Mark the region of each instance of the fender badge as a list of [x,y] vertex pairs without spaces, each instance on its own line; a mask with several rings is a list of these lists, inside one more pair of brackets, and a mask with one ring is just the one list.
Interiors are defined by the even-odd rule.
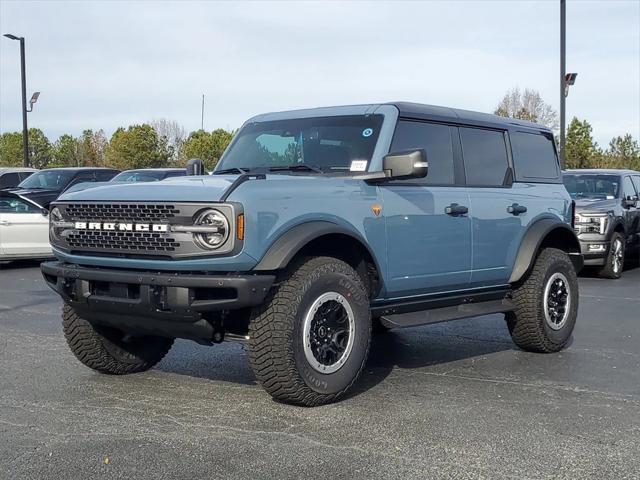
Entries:
[[377,218],[380,214],[382,210],[382,206],[378,204],[374,204],[371,206],[371,210]]

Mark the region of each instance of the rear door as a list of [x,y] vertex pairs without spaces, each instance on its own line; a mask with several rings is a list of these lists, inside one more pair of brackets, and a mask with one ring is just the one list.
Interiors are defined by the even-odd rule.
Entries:
[[36,257],[51,254],[48,232],[48,218],[43,214],[40,208],[23,199],[15,197],[1,197],[0,202],[0,245],[3,255],[14,256],[23,256],[32,255]]
[[466,184],[470,200],[470,209],[473,245],[471,287],[479,287],[501,285],[508,282],[526,222],[527,213],[512,213],[509,207],[520,206],[524,202],[511,190],[510,150],[507,143],[507,135],[506,131],[471,127],[460,127],[459,131],[463,154]]
[[461,179],[462,167],[458,143],[453,142],[457,129],[448,125],[405,119],[400,119],[397,125],[390,151],[395,152],[421,148],[426,151],[429,168],[427,177],[420,179],[390,181],[381,187],[386,225],[388,273],[387,290],[391,296],[408,296],[431,292],[451,291],[466,288],[470,280],[471,258],[471,220],[466,214],[452,215],[446,213],[447,207],[455,204],[469,208],[469,198]]

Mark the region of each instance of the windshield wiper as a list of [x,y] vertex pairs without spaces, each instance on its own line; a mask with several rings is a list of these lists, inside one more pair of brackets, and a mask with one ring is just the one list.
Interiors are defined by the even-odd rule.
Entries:
[[321,174],[325,172],[320,168],[312,165],[304,164],[296,164],[298,165],[280,166],[270,167],[268,171],[308,171]]
[[245,174],[249,172],[249,169],[246,169],[237,167],[234,167],[225,169],[220,170],[216,170],[213,174],[215,175],[224,174],[236,173],[241,174]]

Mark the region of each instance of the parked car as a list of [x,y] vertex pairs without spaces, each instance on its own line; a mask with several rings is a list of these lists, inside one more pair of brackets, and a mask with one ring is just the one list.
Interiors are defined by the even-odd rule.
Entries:
[[72,186],[67,189],[68,192],[73,192],[95,187],[109,185],[115,183],[133,183],[159,181],[169,178],[184,176],[186,175],[186,168],[155,168],[153,169],[145,169],[127,170],[118,174],[108,182],[95,182],[79,183]]
[[0,169],[0,189],[16,187],[18,184],[27,178],[33,173],[38,171],[37,169],[22,167],[4,167]]
[[[74,184],[86,182],[96,182],[107,181],[120,172],[117,170],[108,168],[88,167],[79,167],[75,168],[59,168],[45,169],[33,174],[21,182],[16,188],[4,189],[30,200],[44,208],[47,208],[51,202],[57,198],[64,191]],[[2,195],[2,191],[0,191],[0,198]]]
[[622,274],[627,254],[640,252],[640,172],[629,170],[597,169],[582,170],[565,170],[563,177],[564,184],[576,204],[576,230],[586,265],[599,267],[599,275],[606,278],[619,278]]
[[29,258],[45,258],[53,256],[49,240],[49,227],[48,212],[32,201],[14,194],[5,193],[0,199],[0,261],[15,260]]
[[249,361],[258,381],[277,400],[311,407],[337,400],[350,390],[365,365],[373,327],[406,327],[492,313],[504,313],[513,340],[523,350],[555,353],[567,345],[576,321],[578,306],[577,270],[582,266],[580,246],[572,227],[572,200],[564,187],[552,132],[541,125],[485,114],[407,103],[349,106],[264,114],[250,119],[235,136],[213,174],[134,185],[116,185],[64,194],[51,209],[51,241],[58,261],[42,264],[44,280],[64,299],[63,328],[71,350],[82,363],[102,373],[124,374],[148,370],[168,352],[175,338],[189,338],[205,345],[233,339],[247,343]]

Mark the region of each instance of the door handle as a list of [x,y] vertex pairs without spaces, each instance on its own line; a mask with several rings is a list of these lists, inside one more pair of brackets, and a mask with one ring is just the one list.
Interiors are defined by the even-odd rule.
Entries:
[[6,220],[0,220],[0,225],[3,226],[10,226],[11,224],[12,223]]
[[454,203],[452,203],[452,204],[445,208],[445,213],[448,215],[454,216],[463,215],[468,213],[468,207]]
[[513,204],[507,207],[507,212],[516,216],[527,212],[527,208],[516,203],[513,203]]

